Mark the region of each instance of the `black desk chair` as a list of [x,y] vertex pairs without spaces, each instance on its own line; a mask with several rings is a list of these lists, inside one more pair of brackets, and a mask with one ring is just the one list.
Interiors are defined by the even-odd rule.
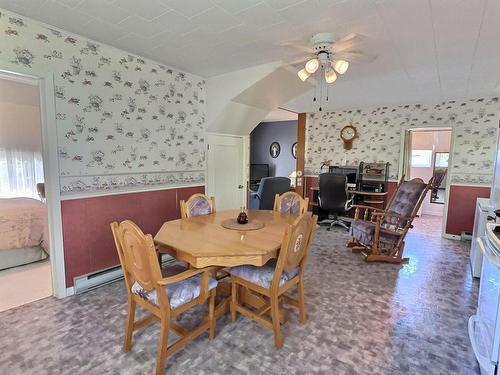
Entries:
[[319,175],[319,184],[318,201],[320,209],[328,212],[328,219],[322,220],[320,224],[329,224],[329,231],[335,224],[343,227],[349,230],[349,226],[347,222],[338,218],[338,213],[345,213],[351,209],[353,197],[349,198],[347,187],[347,176],[333,173],[323,173]]
[[250,209],[273,210],[274,204],[275,195],[278,194],[280,195],[290,190],[291,180],[287,177],[266,177],[261,179],[258,191],[250,193]]

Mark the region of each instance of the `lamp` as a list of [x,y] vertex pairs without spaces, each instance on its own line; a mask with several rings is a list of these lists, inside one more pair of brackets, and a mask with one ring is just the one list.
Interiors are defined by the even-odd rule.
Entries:
[[306,69],[303,69],[301,70],[297,73],[300,79],[304,82],[310,75],[311,74],[307,72]]
[[338,60],[334,63],[333,67],[336,72],[340,74],[344,74],[347,70],[349,66],[349,64],[347,61],[343,60]]
[[314,59],[310,59],[305,65],[305,70],[308,72],[306,73],[312,74],[316,72],[319,67],[319,60],[316,58],[312,58]]
[[335,82],[335,81],[337,78],[337,76],[334,70],[332,69],[328,69],[330,70],[325,71],[325,81],[330,84],[331,83]]

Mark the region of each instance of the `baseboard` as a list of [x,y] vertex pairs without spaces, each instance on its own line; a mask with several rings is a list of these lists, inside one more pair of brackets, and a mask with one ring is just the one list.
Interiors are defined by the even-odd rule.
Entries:
[[71,296],[75,294],[74,291],[74,287],[68,287],[70,288],[66,288],[66,297],[67,297]]
[[447,239],[456,240],[460,241],[461,240],[461,236],[459,235],[457,235],[445,233],[442,237]]

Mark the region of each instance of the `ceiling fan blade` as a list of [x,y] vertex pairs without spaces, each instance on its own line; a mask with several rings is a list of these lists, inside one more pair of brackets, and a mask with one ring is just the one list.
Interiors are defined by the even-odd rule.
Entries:
[[338,41],[334,42],[332,46],[332,50],[334,53],[338,53],[349,49],[356,45],[358,45],[362,42],[368,38],[364,35],[355,33],[351,33],[346,36]]
[[290,61],[287,61],[287,64],[291,65],[295,65],[299,64],[304,63],[310,59],[311,59],[311,56],[308,56],[300,58]]
[[334,60],[338,60],[341,59],[350,62],[370,63],[376,60],[377,56],[373,55],[365,54],[359,51],[346,51],[334,55]]
[[280,47],[285,48],[290,48],[299,51],[299,52],[311,54],[315,52],[314,51],[312,48],[299,43],[300,42],[287,42],[279,45]]

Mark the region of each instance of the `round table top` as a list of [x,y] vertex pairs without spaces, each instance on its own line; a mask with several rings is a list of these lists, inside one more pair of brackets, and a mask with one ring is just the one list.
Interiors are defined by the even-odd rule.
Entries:
[[178,259],[185,261],[197,268],[205,267],[210,265],[221,266],[233,266],[247,264],[262,266],[270,259],[276,257],[284,234],[288,225],[292,223],[299,215],[283,214],[278,212],[263,210],[247,210],[248,218],[266,223],[263,228],[251,231],[242,231],[227,229],[221,226],[221,222],[227,219],[238,217],[239,210],[226,210],[207,215],[175,220],[164,223],[154,239],[161,251],[170,253]]

